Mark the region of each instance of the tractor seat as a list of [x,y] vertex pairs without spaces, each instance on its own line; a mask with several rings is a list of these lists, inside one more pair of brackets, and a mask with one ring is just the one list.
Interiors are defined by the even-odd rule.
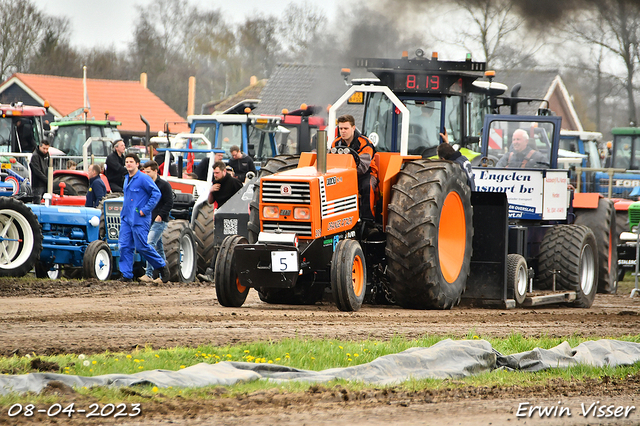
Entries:
[[187,220],[190,218],[192,209],[195,203],[193,195],[188,193],[179,193],[173,192],[174,200],[173,207],[170,212],[171,216],[176,219],[183,219]]

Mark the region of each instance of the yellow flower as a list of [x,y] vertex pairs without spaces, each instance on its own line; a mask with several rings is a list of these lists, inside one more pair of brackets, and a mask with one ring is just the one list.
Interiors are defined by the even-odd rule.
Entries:
[[91,372],[93,372],[93,369],[88,370]]
[[475,335],[474,334],[473,339],[479,339],[479,336]]
[[181,365],[180,368],[181,369],[187,368],[184,366],[186,365]]
[[311,360],[315,360],[315,357],[311,357]]
[[115,361],[119,361],[119,359],[117,358],[115,358]]
[[137,359],[134,359],[135,364],[136,363],[137,363],[141,362]]
[[227,354],[226,357],[228,358],[232,358],[232,355],[231,354]]
[[155,392],[153,393],[158,392],[158,387],[156,386],[155,385],[152,389],[152,391]]
[[97,364],[97,361],[93,360],[95,361],[92,361],[92,364],[95,364],[93,365]]
[[273,360],[269,360],[268,363],[269,364],[273,364]]
[[244,350],[244,353],[250,353],[250,351],[248,350]]
[[354,352],[354,357],[359,357],[359,354],[355,353]]
[[286,359],[290,359],[290,356],[288,355],[285,356]]
[[142,366],[137,367],[140,369],[141,369],[145,368]]
[[155,357],[157,358],[161,357],[157,354],[155,354]]
[[352,362],[352,359],[350,358],[349,357],[348,362]]
[[127,359],[131,359],[132,357],[130,354],[126,356]]
[[278,358],[275,359],[275,361],[279,361],[282,359],[278,357]]
[[346,356],[349,357],[352,355],[350,353],[346,353]]
[[339,349],[343,349],[343,346],[339,346]]

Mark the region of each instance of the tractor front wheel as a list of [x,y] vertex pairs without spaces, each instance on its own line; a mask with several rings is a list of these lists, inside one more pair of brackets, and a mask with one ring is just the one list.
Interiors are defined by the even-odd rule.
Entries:
[[167,229],[162,233],[163,245],[167,264],[171,272],[170,279],[171,282],[178,282],[189,283],[194,281],[196,273],[197,263],[195,238],[187,220],[174,220],[169,222]]
[[87,279],[97,279],[103,281],[110,279],[113,265],[112,254],[108,244],[104,241],[100,240],[96,240],[89,244],[85,252],[83,259],[83,276]]
[[588,308],[592,305],[597,289],[597,281],[598,261],[596,240],[592,231],[585,225],[558,225],[548,230],[544,236],[540,248],[540,253],[538,259],[538,281],[542,288],[552,288],[554,274],[556,275],[556,288],[576,291],[577,295],[573,305],[577,307]]
[[214,230],[214,206],[204,202],[200,207],[193,222],[193,231],[196,243],[197,269],[197,273],[201,274],[205,274],[207,269],[211,264],[215,254],[215,250],[214,239],[215,235]]
[[528,280],[528,274],[526,261],[523,256],[516,254],[509,254],[507,258],[507,282],[508,288],[513,290],[515,299],[517,306],[521,306],[524,303],[526,296]]
[[334,253],[331,264],[331,287],[335,302],[339,310],[344,311],[358,311],[361,307],[365,296],[367,280],[365,257],[359,243],[355,240],[347,239],[339,242]]
[[246,299],[250,288],[241,285],[236,271],[234,250],[237,244],[248,244],[247,238],[237,235],[233,235],[225,238],[222,243],[216,259],[214,275],[215,287],[218,300],[221,305],[227,307],[238,307],[242,306]]
[[598,280],[597,291],[601,293],[616,294],[618,277],[617,278],[618,260],[617,255],[618,235],[616,219],[616,212],[613,204],[610,199],[600,198],[596,209],[577,209],[575,224],[588,226],[593,232],[597,242],[598,270]]

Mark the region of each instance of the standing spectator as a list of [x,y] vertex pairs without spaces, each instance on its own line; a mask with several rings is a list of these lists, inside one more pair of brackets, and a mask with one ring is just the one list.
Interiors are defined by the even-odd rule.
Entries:
[[73,160],[68,160],[66,166],[67,170],[76,170],[77,168],[77,163]]
[[105,174],[108,180],[110,186],[111,192],[123,192],[123,183],[128,170],[125,167],[125,160],[124,153],[126,149],[123,139],[117,139],[114,144],[114,151],[107,156],[105,164]]
[[[206,181],[209,168],[211,163],[209,157],[205,157],[207,158],[202,159],[196,168],[195,171],[198,180]],[[223,153],[214,153],[214,164],[217,162],[222,162],[224,155]]]
[[50,145],[48,139],[43,139],[41,143],[33,152],[29,165],[31,172],[31,183],[33,195],[33,204],[41,204],[43,194],[47,191],[48,181],[48,170],[49,156],[48,152]]
[[139,157],[135,154],[128,154],[125,158],[125,166],[127,173],[124,184],[124,199],[121,214],[121,222],[119,238],[119,245],[121,253],[119,265],[122,276],[119,281],[130,283],[133,279],[133,255],[134,249],[140,254],[160,273],[163,282],[169,282],[170,272],[165,262],[147,242],[153,210],[162,196],[160,191],[151,178],[138,170],[140,162]]
[[475,182],[472,167],[468,158],[457,151],[448,143],[448,136],[445,128],[445,133],[440,133],[440,135],[445,142],[438,145],[437,152],[439,158],[457,163],[467,176],[467,183],[471,190],[475,192]]
[[86,199],[85,206],[96,208],[106,193],[106,187],[100,176],[101,169],[99,165],[95,164],[91,164],[89,168],[88,173],[89,181],[90,185],[86,195]]
[[250,171],[256,174],[256,169],[252,159],[247,155],[241,152],[239,147],[236,145],[232,145],[230,149],[231,158],[228,163],[233,169],[236,177],[241,182],[245,181],[246,174]]
[[213,165],[214,171],[214,180],[208,196],[208,200],[209,204],[217,203],[217,208],[219,208],[235,194],[244,185],[239,181],[226,172],[226,166],[224,162],[217,162]]
[[[156,161],[147,161],[143,167],[143,172],[149,176],[155,183],[161,193],[161,198],[152,213],[152,222],[148,236],[147,243],[154,248],[160,257],[166,262],[166,258],[163,245],[162,235],[168,224],[170,212],[173,206],[173,194],[172,189],[169,183],[160,178],[158,174],[159,167]],[[146,274],[139,278],[141,282],[153,282],[153,268],[150,262],[147,262]]]

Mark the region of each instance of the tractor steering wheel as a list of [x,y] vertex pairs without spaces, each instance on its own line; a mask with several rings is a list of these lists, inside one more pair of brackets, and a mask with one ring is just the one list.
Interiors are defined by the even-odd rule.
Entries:
[[360,158],[358,152],[352,148],[348,146],[346,147],[333,147],[331,150],[332,153],[345,154],[349,154],[353,156],[357,167],[360,163]]

